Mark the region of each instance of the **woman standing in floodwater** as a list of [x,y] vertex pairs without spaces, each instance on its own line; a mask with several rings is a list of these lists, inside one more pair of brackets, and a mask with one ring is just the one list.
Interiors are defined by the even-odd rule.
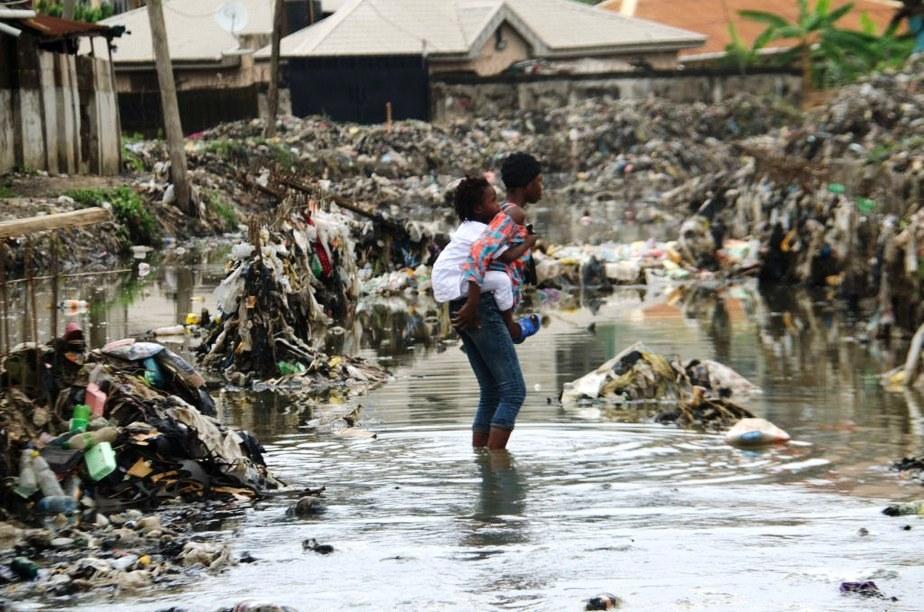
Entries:
[[[480,396],[473,426],[472,446],[476,448],[486,447],[491,450],[505,449],[526,394],[525,382],[511,336],[507,331],[503,316],[492,294],[479,299],[481,280],[490,261],[474,261],[471,257],[467,267],[478,270],[471,283],[467,299],[450,303],[453,322],[461,337],[471,366],[480,386]],[[512,206],[522,208],[541,199],[543,190],[540,164],[531,155],[516,152],[503,163],[502,177],[507,189],[507,201],[502,209],[506,210]],[[516,225],[508,216],[498,228],[493,221],[481,238],[472,246],[472,253],[496,252],[499,240],[512,240],[517,232]]]

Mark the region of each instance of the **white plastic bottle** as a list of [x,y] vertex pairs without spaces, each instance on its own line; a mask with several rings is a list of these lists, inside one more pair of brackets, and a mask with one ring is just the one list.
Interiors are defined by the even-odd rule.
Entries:
[[55,474],[41,455],[35,453],[32,461],[38,484],[44,496],[64,496],[63,490]]
[[15,488],[15,492],[22,497],[27,499],[33,495],[38,489],[38,485],[35,471],[33,463],[33,449],[26,449],[21,453],[20,472],[18,482]]

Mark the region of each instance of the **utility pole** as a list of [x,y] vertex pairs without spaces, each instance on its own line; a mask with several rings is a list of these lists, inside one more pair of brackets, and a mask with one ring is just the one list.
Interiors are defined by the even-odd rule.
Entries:
[[75,15],[76,5],[76,0],[63,0],[63,9],[62,16],[64,19],[73,20]]
[[187,179],[187,167],[182,129],[178,106],[176,90],[163,13],[163,0],[149,0],[147,7],[151,30],[153,50],[160,90],[164,125],[171,164],[171,171],[178,207],[191,216],[196,216],[197,211],[191,200],[189,185]]
[[269,89],[267,99],[267,115],[264,133],[265,138],[275,137],[276,132],[276,122],[279,104],[279,76],[280,50],[285,11],[284,0],[275,0],[274,21],[272,35],[272,44]]

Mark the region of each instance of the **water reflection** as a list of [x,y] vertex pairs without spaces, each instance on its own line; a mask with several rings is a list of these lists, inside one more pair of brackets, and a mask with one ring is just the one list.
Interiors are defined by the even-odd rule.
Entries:
[[[110,341],[140,334],[155,328],[185,323],[187,314],[206,308],[214,313],[215,307],[212,292],[224,277],[225,248],[187,251],[179,262],[174,254],[171,263],[162,265],[160,255],[152,255],[148,261],[150,271],[139,270],[139,262],[127,262],[123,269],[105,273],[62,275],[56,280],[44,276],[35,280],[35,324],[39,341],[44,342],[62,333],[68,322],[78,323],[85,330],[90,348],[97,348]],[[8,326],[0,326],[0,349],[34,339],[31,300],[25,281],[13,281],[7,285],[7,310]],[[5,338],[5,327],[9,327],[9,338]]]
[[[303,522],[283,518],[286,500],[269,499],[247,513],[234,544],[236,552],[250,551],[261,561],[204,579],[184,593],[154,594],[134,607],[153,610],[208,601],[227,605],[271,593],[276,601],[303,609],[570,609],[599,591],[618,591],[634,609],[791,609],[834,609],[849,604],[837,594],[837,581],[865,579],[881,568],[901,570],[895,578],[876,578],[882,589],[912,603],[924,597],[924,576],[914,538],[880,513],[881,502],[868,497],[908,498],[920,496],[921,487],[900,481],[884,467],[898,456],[921,452],[924,399],[916,392],[888,394],[874,377],[894,362],[889,352],[857,341],[857,316],[820,295],[795,290],[783,296],[745,284],[696,289],[671,287],[622,288],[605,297],[586,294],[533,296],[547,320],[543,330],[519,348],[529,392],[508,454],[474,453],[467,446],[478,389],[464,355],[453,342],[444,342],[438,309],[423,296],[371,302],[331,345],[389,358],[396,380],[362,399],[365,426],[380,434],[376,441],[346,440],[311,425],[328,406],[294,404],[272,394],[220,392],[224,421],[254,432],[266,443],[271,468],[296,487],[328,485],[327,512],[321,521]],[[748,407],[792,433],[796,443],[755,453],[730,448],[719,436],[682,431],[604,412],[563,410],[556,400],[559,389],[637,340],[672,356],[720,358],[764,389]],[[162,297],[144,292],[172,286],[175,301],[180,277],[155,272],[128,311],[145,313],[152,326],[170,324],[181,307],[152,308]],[[309,536],[336,546],[330,557],[305,556],[298,543]],[[193,275],[193,299],[204,294],[210,279]],[[861,526],[875,538],[854,537]],[[305,574],[313,576],[312,589],[304,589]]]
[[528,542],[527,528],[528,524],[519,518],[526,513],[527,482],[520,473],[513,455],[508,451],[489,451],[481,449],[475,452],[475,462],[478,468],[480,479],[478,496],[470,532],[463,541],[464,545],[476,547],[490,547],[508,544]]

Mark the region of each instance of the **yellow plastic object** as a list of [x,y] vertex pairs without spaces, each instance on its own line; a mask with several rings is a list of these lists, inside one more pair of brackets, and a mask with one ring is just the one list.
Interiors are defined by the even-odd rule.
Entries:
[[201,321],[201,315],[198,313],[187,313],[185,320],[185,325],[190,326],[199,325]]

